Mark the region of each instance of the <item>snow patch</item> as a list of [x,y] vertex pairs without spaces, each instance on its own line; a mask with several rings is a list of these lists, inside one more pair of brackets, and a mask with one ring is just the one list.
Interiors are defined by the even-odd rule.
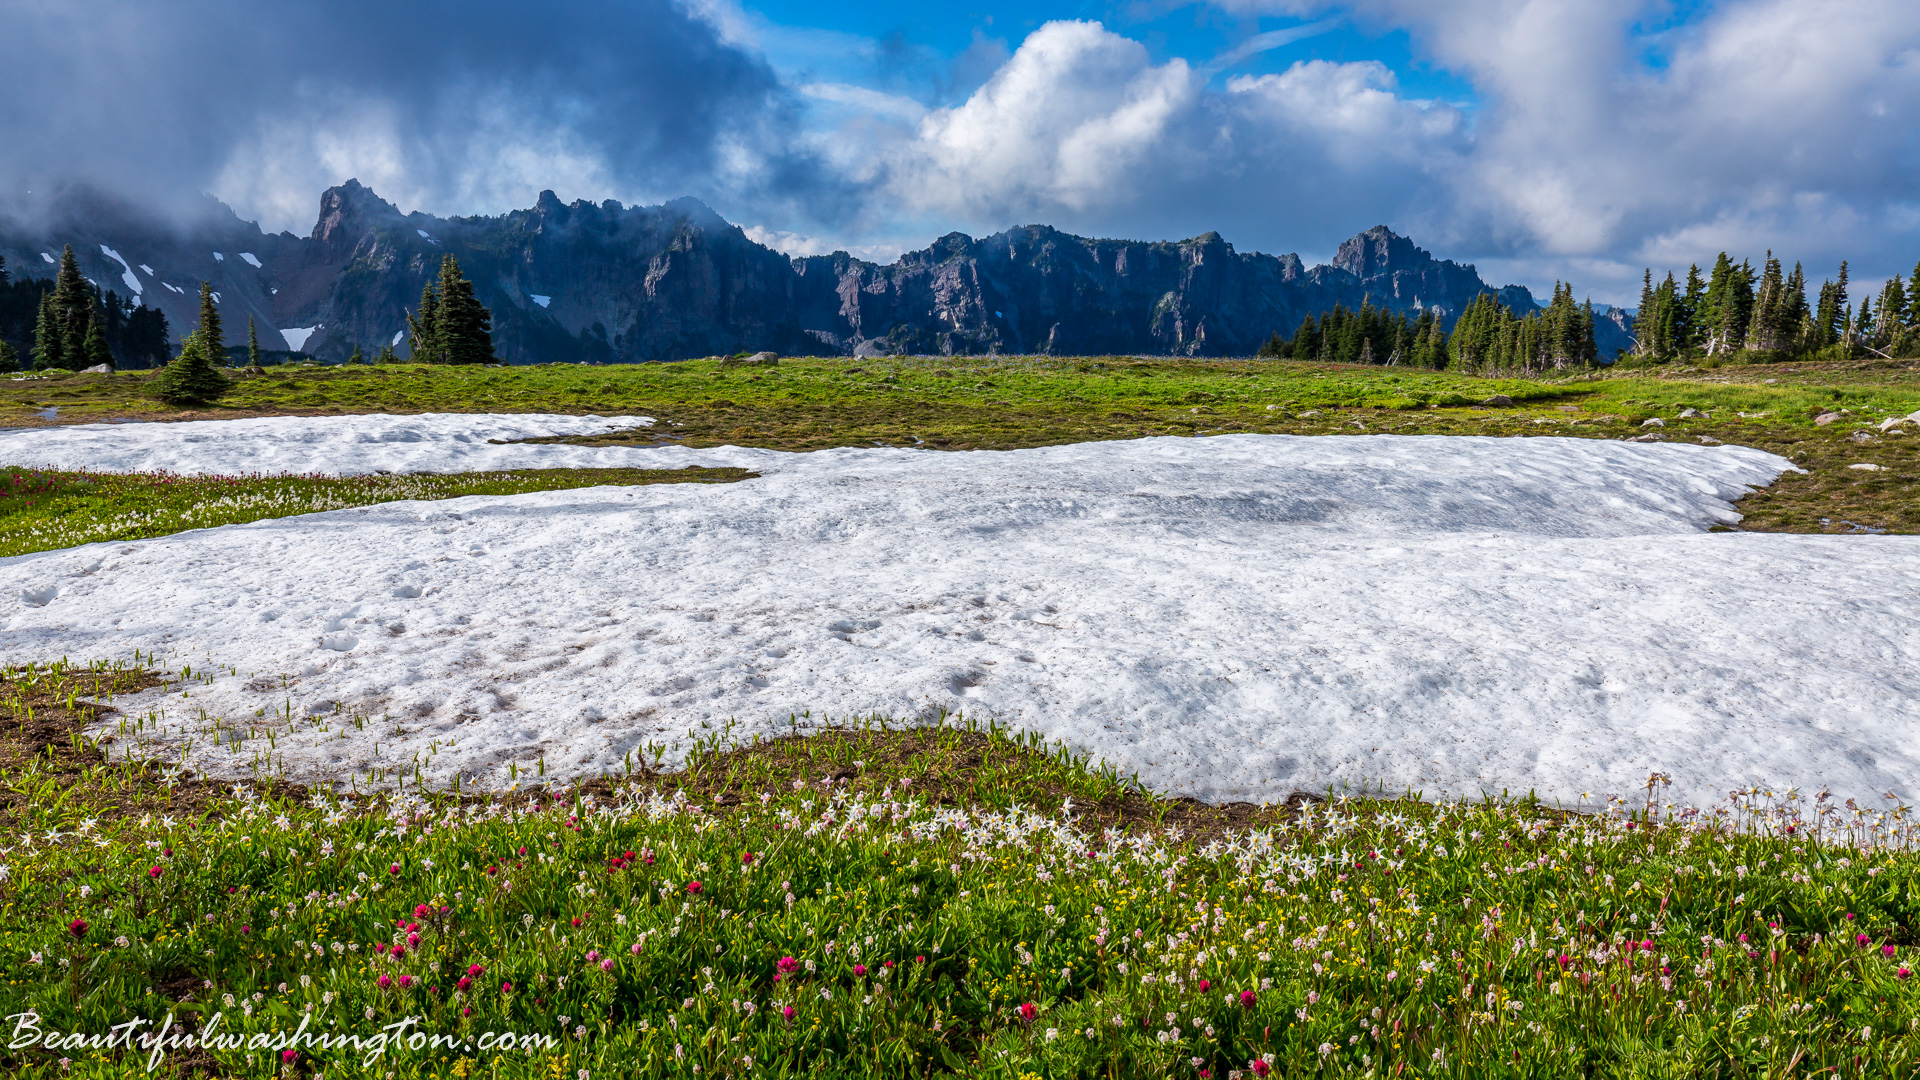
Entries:
[[[379,414],[333,417],[275,417],[153,425],[100,424],[0,432],[0,460],[27,467],[68,468],[67,462],[86,462],[85,468],[111,472],[164,471],[185,474],[265,473],[363,475],[377,472],[446,473],[524,468],[661,467],[659,450],[627,447],[579,447],[513,442],[546,435],[589,435],[653,425],[651,417],[525,414]],[[759,451],[698,451],[697,462],[743,455],[757,462]],[[307,334],[319,327],[281,332]],[[147,431],[159,425],[179,431]]]
[[549,306],[552,298],[548,295],[534,294],[530,294],[530,299],[535,303],[544,309]]
[[225,257],[221,252],[216,251],[212,253],[214,259],[218,262],[223,262]]
[[317,323],[315,326],[303,328],[286,328],[279,331],[285,340],[289,349],[293,351],[301,351],[309,337],[321,327]]
[[45,262],[51,265],[57,265],[57,260],[49,253],[45,252],[41,252],[40,255]]
[[407,333],[404,329],[396,332],[390,342],[390,347],[397,347]]
[[134,298],[138,299],[142,295],[143,288],[137,276],[133,273],[132,268],[116,251],[104,244],[100,244],[103,255],[119,263],[124,268],[122,278],[134,294]]
[[238,255],[241,259],[257,269],[262,268],[262,264],[253,253],[243,252]]
[[[1704,803],[1738,783],[1825,785],[1844,795],[1919,794],[1920,642],[1913,635],[1920,538],[1705,533],[1734,515],[1728,501],[1792,466],[1755,449],[1563,439],[1230,436],[1095,443],[1009,452],[688,450],[493,444],[488,439],[603,430],[635,418],[434,415],[286,418],[0,433],[0,460],[219,471],[270,471],[737,464],[763,475],[737,484],[604,488],[379,506],[0,560],[0,596],[23,597],[0,624],[0,651],[12,657],[125,656],[135,647],[297,678],[298,706],[337,702],[370,721],[277,736],[290,778],[323,782],[422,759],[439,784],[457,773],[496,780],[545,753],[550,776],[614,770],[649,739],[686,750],[688,732],[736,718],[733,739],[786,731],[790,714],[928,716],[945,707],[1057,738],[1164,789],[1215,799],[1282,799],[1293,789],[1368,784],[1439,794],[1532,789],[1551,799],[1636,790],[1653,770],[1673,773],[1676,798]],[[199,709],[250,721],[286,702],[225,676],[180,703],[157,691],[122,707],[164,709],[177,752]],[[200,737],[188,764],[218,777],[247,766]],[[25,596],[55,583],[58,599],[28,608]]]
[[154,276],[154,272],[151,267],[145,264],[139,264],[139,268],[144,272],[150,276]]
[[213,291],[210,295],[215,303],[222,303],[221,293],[217,291]]
[[427,232],[421,229],[416,229],[417,234],[421,237],[434,245],[439,246],[439,242]]

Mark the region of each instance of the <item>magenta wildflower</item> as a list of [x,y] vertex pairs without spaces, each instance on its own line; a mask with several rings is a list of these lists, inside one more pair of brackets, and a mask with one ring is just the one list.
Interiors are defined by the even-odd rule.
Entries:
[[1033,1022],[1037,1017],[1037,1008],[1033,1002],[1025,1002],[1020,1005],[1018,1009],[1019,1014],[1023,1020],[1029,1023]]
[[690,881],[686,887],[686,891],[690,894],[697,895],[702,891],[703,887],[702,882],[696,881]]
[[1240,1004],[1244,1007],[1251,1007],[1256,1003],[1257,997],[1254,991],[1250,990],[1243,990],[1239,996]]
[[864,977],[867,973],[867,968],[863,965],[856,964],[853,969],[853,973],[858,977]]
[[789,956],[785,956],[776,962],[776,970],[782,974],[790,974],[798,970],[800,965],[796,958]]
[[390,987],[392,981],[388,974],[381,973],[376,980],[376,985],[383,989]]

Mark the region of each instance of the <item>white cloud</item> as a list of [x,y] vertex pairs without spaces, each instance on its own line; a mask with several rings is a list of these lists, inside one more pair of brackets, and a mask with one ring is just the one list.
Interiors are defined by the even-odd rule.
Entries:
[[897,260],[904,249],[900,244],[848,244],[830,239],[798,233],[770,229],[760,226],[747,226],[741,231],[752,241],[794,258],[832,254],[836,251],[845,251],[857,258],[872,262],[887,263]]
[[1420,202],[1429,165],[1452,159],[1462,120],[1451,107],[1400,98],[1392,72],[1378,63],[1303,62],[1278,75],[1232,78],[1224,91],[1208,88],[1202,75],[1181,58],[1155,64],[1144,46],[1092,22],[1053,22],[1035,31],[979,90],[954,107],[931,110],[916,128],[878,145],[874,182],[911,214],[990,229],[1035,221],[1129,236],[1193,235],[1213,228],[1250,247],[1279,242],[1330,244]]
[[1641,261],[1683,265],[1725,249],[1756,256],[1769,246],[1823,265],[1844,257],[1906,266],[1919,243],[1913,212],[1920,193],[1920,6],[1906,0],[1724,0],[1677,26],[1642,29],[1641,20],[1660,15],[1641,0],[1223,0],[1237,12],[1304,16],[1337,10],[1374,29],[1406,29],[1427,60],[1471,81],[1481,102],[1469,150],[1461,159],[1434,244],[1508,255],[1538,266],[1633,267],[1614,292],[1636,291]]

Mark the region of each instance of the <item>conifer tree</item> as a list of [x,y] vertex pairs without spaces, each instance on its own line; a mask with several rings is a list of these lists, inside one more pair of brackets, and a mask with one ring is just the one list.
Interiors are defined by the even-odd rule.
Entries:
[[408,314],[411,359],[417,363],[441,363],[443,353],[439,332],[439,295],[434,282],[429,280],[423,287],[417,315]]
[[1785,284],[1781,271],[1780,261],[1769,250],[1760,283],[1753,300],[1752,310],[1745,337],[1745,347],[1751,351],[1778,352],[1784,345]]
[[53,296],[50,292],[42,295],[36,323],[34,353],[34,369],[41,370],[65,367],[65,334],[53,304]]
[[197,331],[200,335],[202,346],[209,362],[224,365],[226,355],[221,320],[210,283],[203,281],[200,288],[200,323]]
[[0,374],[10,374],[20,370],[20,357],[14,347],[4,339],[0,339]]
[[1701,337],[1703,330],[1703,310],[1706,292],[1706,286],[1697,263],[1691,265],[1685,282],[1685,290],[1682,300],[1684,318],[1685,336],[1678,346],[1684,350],[1689,350],[1701,344]]
[[110,370],[114,369],[115,363],[107,344],[98,316],[89,318],[88,328],[83,340],[83,367],[105,366]]
[[221,340],[219,318],[212,299],[210,283],[203,282],[201,288],[201,325],[186,338],[178,357],[163,368],[154,380],[157,393],[163,400],[173,404],[207,403],[215,400],[231,388],[230,380],[215,366],[217,356],[223,356],[225,349],[216,344]]
[[443,258],[439,282],[438,333],[442,362],[462,365],[495,363],[496,359],[491,338],[490,312],[476,300],[472,284],[461,272],[457,259],[450,254]]
[[250,315],[248,319],[248,366],[252,368],[259,368],[261,357],[254,318]]
[[85,338],[94,306],[92,288],[79,270],[71,246],[67,244],[59,261],[52,298],[62,340],[62,352],[69,366],[77,368],[86,354]]

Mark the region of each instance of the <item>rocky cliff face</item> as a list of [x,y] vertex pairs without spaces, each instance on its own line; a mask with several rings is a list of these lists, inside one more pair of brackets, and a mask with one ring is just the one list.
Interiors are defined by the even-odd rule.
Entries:
[[[79,205],[33,229],[0,221],[0,251],[16,271],[51,273],[41,254],[70,241],[94,280],[164,309],[178,337],[194,325],[197,282],[209,279],[220,293],[230,341],[242,340],[247,316],[257,319],[265,347],[289,346],[329,360],[392,343],[404,351],[405,318],[445,253],[455,254],[493,315],[497,350],[508,362],[663,360],[747,350],[864,355],[917,353],[1249,355],[1273,332],[1291,333],[1304,316],[1367,300],[1396,311],[1436,310],[1449,321],[1488,286],[1470,266],[1434,258],[1407,239],[1378,226],[1342,244],[1332,264],[1306,268],[1298,256],[1240,253],[1214,232],[1178,243],[1090,239],[1030,225],[979,239],[954,232],[884,267],[842,253],[792,260],[757,243],[691,198],[652,207],[560,202],[548,191],[531,208],[495,217],[443,218],[403,213],[354,180],[326,191],[310,236],[266,235],[224,209],[189,229],[154,227],[131,212]],[[1602,355],[1623,344],[1625,319],[1601,319]],[[1502,301],[1524,312],[1536,306],[1526,288],[1497,289]]]

